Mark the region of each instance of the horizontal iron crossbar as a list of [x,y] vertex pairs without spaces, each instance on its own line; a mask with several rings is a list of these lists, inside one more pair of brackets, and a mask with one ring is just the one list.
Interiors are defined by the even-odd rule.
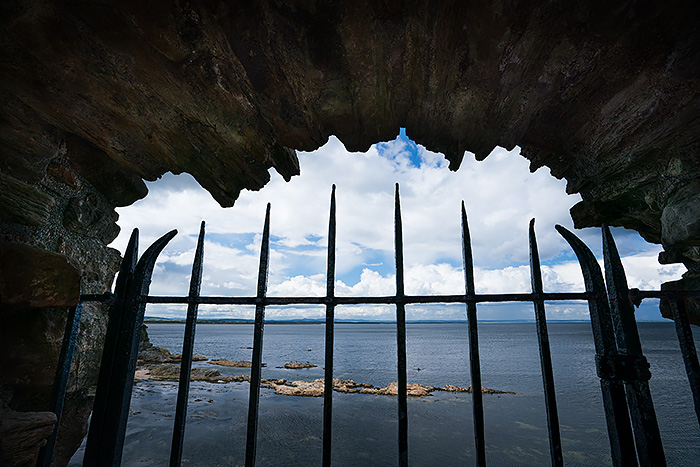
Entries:
[[[445,295],[417,296],[408,295],[400,296],[313,297],[220,297],[146,296],[141,299],[139,303],[166,304],[187,304],[191,303],[217,305],[255,305],[262,304],[267,306],[303,304],[312,305],[329,305],[390,304],[475,303],[521,302],[548,301],[595,300],[607,298],[584,292],[564,292],[535,294],[531,293],[507,294]],[[700,298],[700,291],[667,291],[631,289],[629,294],[632,301],[636,302],[648,298],[667,298],[671,299]],[[81,302],[95,301],[109,303],[112,299],[112,294],[87,294],[81,296]]]
[[328,304],[343,305],[372,304],[420,304],[443,303],[473,303],[496,302],[531,302],[537,300],[553,301],[570,300],[587,300],[593,296],[584,292],[579,293],[553,293],[533,294],[529,293],[517,294],[485,294],[470,296],[463,295],[401,296],[311,297],[202,297],[148,296],[143,298],[143,302],[157,304],[187,304],[193,302],[200,304],[258,305],[262,304],[266,306],[302,304],[311,304],[324,305]]

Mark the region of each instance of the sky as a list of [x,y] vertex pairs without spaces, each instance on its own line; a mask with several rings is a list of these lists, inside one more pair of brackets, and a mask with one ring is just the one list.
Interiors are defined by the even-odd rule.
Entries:
[[[259,192],[243,191],[233,208],[221,208],[190,174],[165,174],[159,181],[147,182],[150,194],[130,207],[118,208],[120,233],[111,246],[123,252],[133,228],[139,227],[141,252],[161,235],[175,228],[179,233],[159,256],[149,294],[187,296],[200,221],[206,220],[205,258],[201,294],[212,296],[255,296],[265,205],[271,202],[271,243],[268,296],[324,296],[327,240],[331,184],[337,184],[336,296],[395,295],[394,231],[393,220],[395,183],[400,184],[404,250],[405,291],[407,295],[464,294],[464,278],[461,247],[460,204],[463,199],[469,219],[477,293],[530,293],[527,223],[534,217],[545,292],[585,291],[580,268],[571,249],[553,228],[558,223],[573,231],[601,258],[600,228],[574,230],[568,210],[582,198],[565,193],[565,181],[553,178],[546,167],[530,174],[528,162],[518,151],[497,148],[481,163],[468,152],[458,172],[450,172],[444,156],[414,143],[402,128],[394,141],[376,143],[365,153],[348,152],[335,136],[315,152],[297,152],[302,174],[287,182],[272,169],[271,181]],[[660,283],[679,278],[686,269],[681,265],[658,265],[660,246],[647,243],[634,231],[614,227],[613,231],[631,287],[658,290]],[[406,308],[407,320],[465,320],[465,305],[411,305]],[[479,320],[533,320],[531,303],[478,305]],[[345,306],[336,308],[336,320],[394,321],[394,306]],[[587,304],[580,302],[547,302],[548,320],[588,320]],[[324,306],[298,307],[267,307],[266,319],[321,319],[326,315]],[[254,307],[200,306],[200,318],[253,318]],[[184,318],[187,309],[180,305],[149,305],[145,314],[150,317]],[[636,313],[639,320],[660,320],[657,301],[647,300]]]

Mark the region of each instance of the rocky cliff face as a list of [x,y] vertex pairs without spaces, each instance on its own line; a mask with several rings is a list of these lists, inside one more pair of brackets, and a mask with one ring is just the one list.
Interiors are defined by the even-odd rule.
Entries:
[[[571,212],[578,228],[606,223],[636,229],[649,241],[664,244],[663,262],[683,262],[690,270],[684,282],[666,287],[697,287],[700,274],[700,93],[700,37],[697,7],[690,1],[567,2],[533,1],[411,2],[396,0],[377,2],[330,1],[186,2],[167,0],[134,2],[7,1],[0,4],[0,151],[1,329],[4,336],[0,371],[4,405],[15,410],[44,411],[66,308],[80,293],[100,293],[108,290],[118,265],[119,255],[105,246],[117,233],[115,206],[126,206],[147,194],[142,179],[154,180],[166,171],[191,173],[223,206],[233,205],[241,189],[258,190],[269,180],[270,167],[287,179],[300,172],[294,150],[312,150],[335,134],[352,150],[365,150],[374,142],[390,139],[402,125],[417,142],[445,154],[455,171],[467,150],[484,159],[496,144],[508,148],[519,144],[533,169],[546,165],[584,199]],[[82,375],[71,390],[76,398],[93,382],[104,312],[94,308],[84,329]],[[19,325],[28,330],[26,339],[12,333]]]

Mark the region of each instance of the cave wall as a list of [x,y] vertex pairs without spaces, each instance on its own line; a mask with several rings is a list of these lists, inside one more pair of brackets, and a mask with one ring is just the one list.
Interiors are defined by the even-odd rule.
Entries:
[[[0,298],[0,401],[3,411],[45,411],[67,308],[82,294],[108,291],[119,263],[119,254],[105,246],[117,235],[115,207],[128,205],[147,194],[143,179],[154,180],[167,171],[192,174],[222,206],[232,206],[242,189],[258,190],[268,182],[270,167],[287,180],[300,172],[294,150],[313,150],[336,134],[350,150],[366,150],[372,143],[393,138],[401,126],[421,145],[444,153],[455,171],[468,150],[481,160],[497,145],[510,148],[518,144],[534,170],[545,165],[584,199],[570,211],[577,227],[607,224],[635,229],[647,240],[664,245],[661,262],[683,262],[689,270],[684,279],[665,288],[700,288],[700,34],[697,2],[494,0],[428,2],[389,0],[379,2],[331,1],[183,2],[174,0],[95,2],[6,0],[0,4]],[[93,306],[86,311],[71,389],[73,438],[60,442],[64,452],[70,451],[85,422],[104,329],[105,311]]]

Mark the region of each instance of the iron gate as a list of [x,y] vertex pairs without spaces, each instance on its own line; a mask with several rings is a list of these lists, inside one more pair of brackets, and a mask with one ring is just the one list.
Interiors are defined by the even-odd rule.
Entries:
[[[270,204],[266,211],[258,272],[257,295],[253,297],[200,297],[205,229],[205,223],[201,225],[191,277],[189,294],[185,297],[148,296],[154,264],[159,254],[177,232],[171,231],[156,241],[138,258],[138,229],[134,229],[125,253],[113,294],[80,297],[82,301],[96,300],[111,303],[108,326],[83,466],[120,465],[145,308],[148,303],[188,304],[170,461],[170,466],[179,466],[181,461],[198,305],[203,304],[256,305],[249,399],[245,462],[247,467],[255,464],[265,308],[270,305],[326,305],[322,464],[330,466],[332,418],[334,314],[336,305],[373,304],[391,304],[396,307],[398,382],[398,465],[408,466],[408,434],[405,306],[409,304],[462,303],[466,305],[473,407],[475,462],[479,467],[486,464],[477,317],[477,304],[489,302],[533,302],[540,355],[552,466],[563,465],[560,430],[545,313],[545,301],[583,300],[588,302],[596,352],[595,363],[600,381],[613,464],[663,466],[666,462],[648,382],[651,376],[648,363],[641,350],[633,306],[645,298],[661,298],[669,301],[693,397],[696,414],[700,423],[700,368],[685,307],[685,298],[700,297],[700,292],[673,292],[629,290],[619,254],[609,229],[603,225],[602,232],[605,279],[596,259],[588,247],[570,231],[558,225],[557,229],[575,252],[582,270],[586,293],[544,293],[533,218],[529,226],[530,269],[532,292],[516,294],[476,294],[470,237],[464,201],[461,207],[465,291],[464,295],[413,296],[404,294],[402,227],[398,183],[395,194],[395,232],[396,294],[392,296],[366,297],[337,297],[334,290],[336,229],[335,184],[331,193],[327,263],[326,297],[266,297],[270,232]],[[54,387],[54,408],[59,420],[80,318],[81,304],[71,310]],[[51,465],[57,427],[40,457],[40,464]]]

